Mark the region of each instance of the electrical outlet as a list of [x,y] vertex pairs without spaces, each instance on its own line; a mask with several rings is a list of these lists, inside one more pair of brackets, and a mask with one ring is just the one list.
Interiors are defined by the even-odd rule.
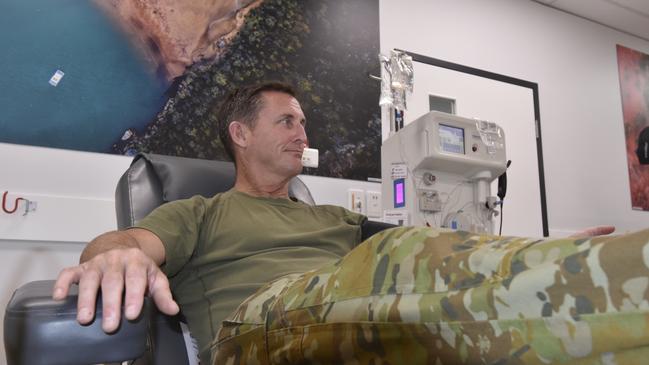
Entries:
[[356,189],[348,189],[348,209],[354,212],[364,214],[365,210],[365,195],[364,190]]
[[317,168],[319,163],[319,149],[305,148],[303,151],[302,160],[303,166],[306,167]]
[[366,194],[367,202],[366,206],[367,216],[371,218],[382,218],[382,211],[381,192],[373,191],[367,191]]

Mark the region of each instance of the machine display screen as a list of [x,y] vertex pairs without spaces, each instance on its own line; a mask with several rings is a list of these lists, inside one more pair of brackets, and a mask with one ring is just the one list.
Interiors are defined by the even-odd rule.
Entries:
[[440,147],[443,151],[452,153],[465,154],[464,137],[464,128],[455,127],[439,124],[439,133]]

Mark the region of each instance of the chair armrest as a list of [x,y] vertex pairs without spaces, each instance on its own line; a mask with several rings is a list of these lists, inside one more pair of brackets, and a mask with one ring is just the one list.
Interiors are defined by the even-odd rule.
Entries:
[[370,219],[365,219],[361,224],[361,242],[365,241],[368,238],[377,233],[386,229],[393,228],[398,226],[392,224],[374,221],[368,220]]
[[101,327],[102,308],[100,296],[97,301],[96,318],[90,325],[81,325],[76,321],[78,289],[76,285],[72,287],[67,298],[61,301],[56,301],[51,298],[54,280],[29,282],[15,291],[5,311],[4,324],[4,340],[8,365],[28,364],[32,365],[47,364],[91,364],[122,361],[135,359],[144,354],[146,348],[149,302],[146,297],[143,312],[135,321],[127,321],[123,316],[118,330],[111,334],[106,334]]

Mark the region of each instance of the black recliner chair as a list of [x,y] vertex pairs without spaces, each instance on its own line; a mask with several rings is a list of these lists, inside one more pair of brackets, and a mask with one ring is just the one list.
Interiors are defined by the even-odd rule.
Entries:
[[[96,320],[88,326],[81,326],[76,321],[76,310],[77,294],[75,285],[65,301],[55,301],[51,299],[53,280],[29,282],[16,290],[5,311],[4,326],[4,340],[8,365],[22,365],[59,364],[64,365],[110,363],[136,359],[137,364],[179,365],[196,363],[196,353],[183,327],[180,315],[171,317],[158,313],[153,304],[146,300],[143,314],[135,321],[122,320],[119,330],[112,334],[105,334],[101,328],[101,298],[98,298]],[[234,166],[231,162],[212,161],[148,154],[141,154],[135,157],[131,165],[121,178],[116,189],[116,208],[118,228],[124,228],[133,224],[158,206],[170,201],[187,198],[197,194],[208,196],[230,189],[234,182]],[[313,198],[305,184],[297,177],[290,182],[289,195],[309,204],[314,204]]]

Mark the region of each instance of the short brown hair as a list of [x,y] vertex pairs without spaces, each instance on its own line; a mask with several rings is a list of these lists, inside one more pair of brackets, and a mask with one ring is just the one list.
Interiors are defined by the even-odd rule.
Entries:
[[221,104],[216,114],[220,139],[229,157],[235,161],[231,137],[229,131],[229,126],[232,121],[240,121],[254,129],[260,109],[263,105],[263,92],[272,91],[281,92],[296,97],[296,93],[290,85],[284,83],[272,81],[263,83],[243,86],[232,90]]

